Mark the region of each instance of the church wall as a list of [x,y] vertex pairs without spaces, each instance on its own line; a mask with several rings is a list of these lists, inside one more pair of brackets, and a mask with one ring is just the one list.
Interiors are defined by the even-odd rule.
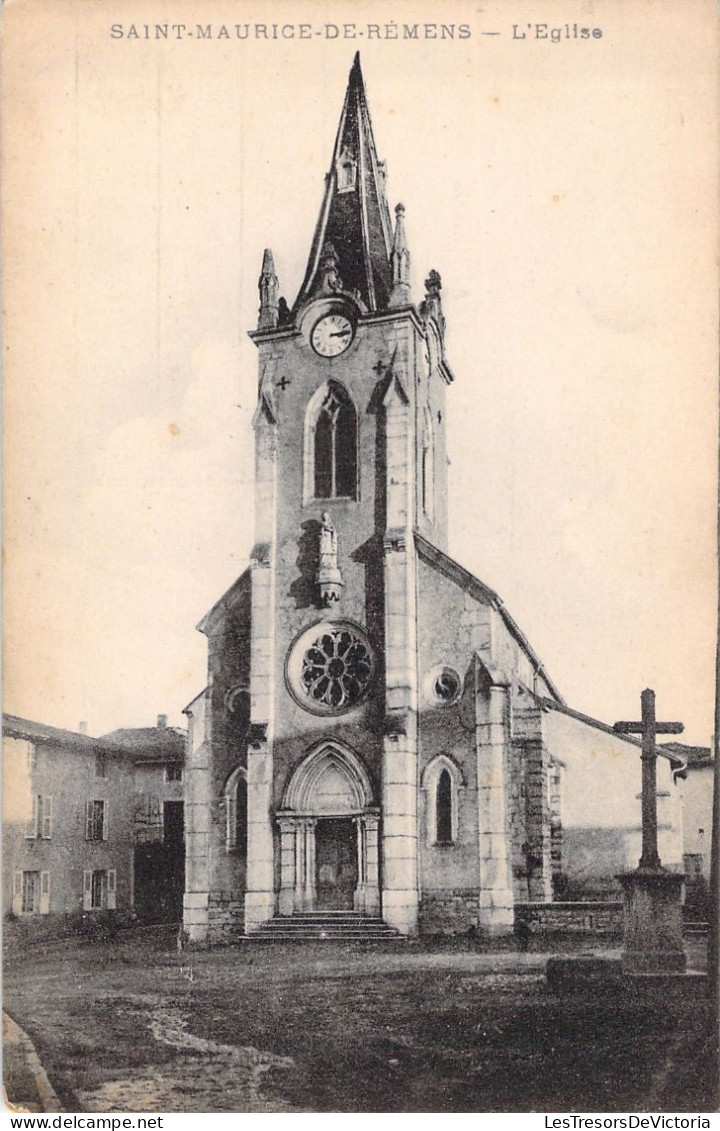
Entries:
[[514,686],[520,685],[540,696],[554,697],[541,673],[537,671],[536,662],[532,660],[527,651],[511,632],[502,615],[496,608],[491,613],[491,629],[490,652],[491,662],[504,671],[513,682]]
[[[562,864],[566,898],[576,898],[620,892],[616,873],[636,868],[641,852],[641,770],[640,747],[554,709],[542,714],[543,737],[553,755],[563,763],[563,831]],[[682,839],[681,784],[674,782],[670,760],[657,757],[658,816],[658,847],[663,866],[682,871]]]
[[239,765],[246,765],[247,750],[248,702],[244,691],[249,681],[250,579],[246,573],[229,596],[226,609],[207,630],[209,649],[209,684],[206,692],[190,706],[190,733],[186,771],[186,886],[184,924],[191,938],[202,938],[208,929],[215,940],[242,932],[245,883],[245,859],[236,852],[227,852],[225,784],[232,771]]
[[[438,754],[447,754],[457,763],[465,780],[458,797],[458,835],[456,844],[432,845],[434,793],[421,789],[419,813],[419,862],[421,893],[421,931],[453,933],[464,931],[476,925],[479,886],[478,805],[475,741],[475,712],[473,644],[487,634],[487,609],[473,602],[471,617],[465,603],[466,595],[451,581],[425,563],[419,561],[418,643],[420,696],[419,738],[419,776],[421,780],[427,767]],[[457,671],[464,686],[460,700],[451,706],[441,706],[428,694],[432,671],[444,665]]]

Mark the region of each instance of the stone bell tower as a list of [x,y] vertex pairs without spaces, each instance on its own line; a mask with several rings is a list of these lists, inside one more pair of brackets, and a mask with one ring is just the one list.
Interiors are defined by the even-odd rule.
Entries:
[[259,283],[260,307],[257,331],[251,333],[259,352],[259,393],[256,417],[256,527],[251,569],[252,581],[246,919],[248,930],[274,915],[336,903],[379,915],[404,932],[417,926],[417,703],[414,527],[419,526],[441,547],[446,540],[446,463],[442,433],[445,385],[452,379],[444,360],[439,277],[433,272],[421,312],[411,304],[404,209],[397,205],[394,231],[385,191],[385,167],[377,156],[358,55],[350,76],[305,277],[291,311],[280,299],[272,252],[265,251]]

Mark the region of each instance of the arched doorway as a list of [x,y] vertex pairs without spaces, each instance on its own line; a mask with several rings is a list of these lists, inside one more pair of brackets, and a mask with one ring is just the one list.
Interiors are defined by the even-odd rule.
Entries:
[[360,758],[346,746],[333,742],[324,743],[309,753],[296,768],[285,791],[282,808],[277,815],[281,841],[281,885],[278,910],[282,916],[296,911],[333,910],[353,910],[372,915],[379,914],[378,841],[379,810],[374,806],[370,779]]

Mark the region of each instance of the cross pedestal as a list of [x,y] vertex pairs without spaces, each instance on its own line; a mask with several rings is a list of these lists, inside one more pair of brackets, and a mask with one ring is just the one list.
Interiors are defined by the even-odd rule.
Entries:
[[622,966],[624,972],[638,974],[653,974],[685,971],[686,962],[682,936],[681,888],[684,879],[683,875],[666,871],[661,867],[657,869],[639,869],[618,876],[624,892],[624,946]]
[[684,875],[666,871],[661,864],[657,843],[656,734],[681,734],[684,726],[678,722],[662,723],[655,720],[655,692],[647,688],[641,695],[642,717],[641,722],[617,722],[613,729],[618,733],[636,733],[642,735],[642,852],[637,870],[618,876],[624,891],[624,950],[622,964],[624,972],[636,974],[658,974],[684,971],[686,962],[682,942],[681,891]]

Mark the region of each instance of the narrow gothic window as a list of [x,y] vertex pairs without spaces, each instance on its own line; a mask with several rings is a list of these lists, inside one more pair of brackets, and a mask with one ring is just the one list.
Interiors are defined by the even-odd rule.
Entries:
[[247,856],[247,781],[242,775],[238,780],[236,799],[236,842],[237,848],[242,856]]
[[248,817],[247,782],[244,772],[237,770],[231,777],[225,788],[226,822],[226,851],[247,857],[247,821]]
[[424,423],[422,443],[421,470],[421,490],[423,511],[431,521],[434,517],[434,441],[431,417],[427,407],[424,411]]
[[443,769],[438,777],[436,797],[436,843],[452,843],[452,783],[448,769]]
[[355,409],[349,397],[340,386],[331,383],[315,418],[312,450],[314,475],[314,498],[355,498],[357,489],[357,446]]

